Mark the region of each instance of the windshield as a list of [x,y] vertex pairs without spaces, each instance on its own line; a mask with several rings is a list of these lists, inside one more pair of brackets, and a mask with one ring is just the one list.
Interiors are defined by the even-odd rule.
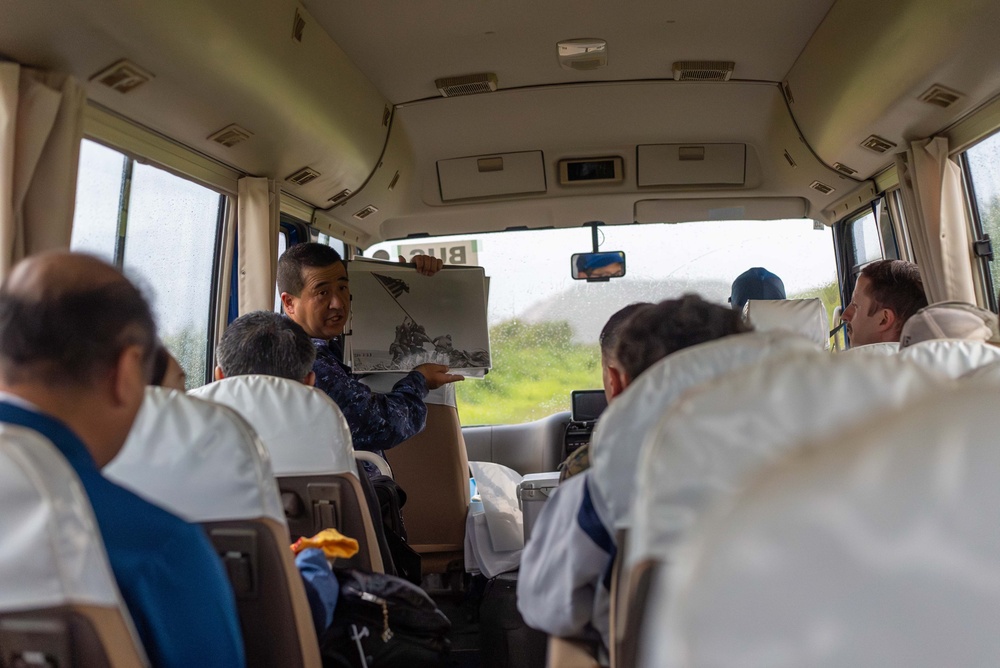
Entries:
[[570,255],[591,251],[591,229],[580,228],[453,236],[382,243],[368,249],[364,255],[396,258],[420,251],[449,261],[483,266],[489,279],[488,313],[493,367],[484,379],[468,379],[456,387],[462,425],[522,423],[569,409],[571,390],[602,388],[598,336],[609,316],[627,304],[639,301],[655,302],[692,292],[726,305],[733,279],[749,267],[763,266],[783,279],[788,298],[820,296],[830,312],[839,302],[832,230],[825,226],[817,230],[810,219],[772,221],[714,221],[678,224],[650,224],[600,227],[600,251],[623,251],[626,256],[626,276],[605,282],[576,281],[571,275]]

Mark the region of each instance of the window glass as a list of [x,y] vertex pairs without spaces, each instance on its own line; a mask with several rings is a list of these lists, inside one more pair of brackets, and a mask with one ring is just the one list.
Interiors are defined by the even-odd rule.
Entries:
[[223,197],[213,191],[151,166],[136,164],[134,168],[128,215],[124,257],[124,267],[127,274],[145,288],[151,300],[162,340],[186,371],[189,389],[204,384],[206,376],[207,348],[213,277],[212,272],[216,234]]
[[726,305],[733,279],[749,267],[762,266],[782,277],[788,297],[822,297],[830,312],[839,302],[836,266],[831,228],[814,229],[812,220],[720,221],[677,224],[602,226],[602,249],[626,252],[626,276],[603,283],[589,283],[571,279],[570,254],[591,251],[591,230],[582,228],[457,236],[377,244],[366,250],[366,258],[384,250],[391,258],[422,252],[451,261],[483,266],[490,278],[488,308],[493,368],[484,379],[469,379],[455,386],[464,425],[521,423],[569,409],[571,390],[602,388],[598,335],[611,313],[637,300],[655,302],[693,292]]
[[344,242],[336,238],[324,233],[318,233],[317,242],[331,247],[338,251],[341,257],[346,257],[346,246]]
[[990,263],[994,295],[1000,290],[1000,269],[997,265],[997,259],[1000,254],[1000,135],[994,135],[970,149],[966,154],[974,188],[977,208],[984,233],[989,234],[994,246],[994,260]]
[[116,262],[115,257],[124,168],[127,160],[123,154],[89,140],[84,140],[81,145],[75,210],[70,249],[94,254],[112,263]]
[[851,222],[851,234],[854,251],[855,265],[861,265],[884,258],[879,235],[877,222],[873,213],[869,213]]
[[[288,233],[284,230],[279,231],[277,256],[280,258],[288,247]],[[280,293],[276,284],[275,289],[275,301],[274,310],[277,314],[282,312],[282,306],[280,297]]]

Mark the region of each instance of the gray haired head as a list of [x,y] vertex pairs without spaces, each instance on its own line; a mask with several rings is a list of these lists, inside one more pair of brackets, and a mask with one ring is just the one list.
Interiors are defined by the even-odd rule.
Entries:
[[282,315],[267,311],[255,311],[241,316],[232,322],[223,334],[217,348],[217,362],[225,377],[252,374],[270,375],[302,382],[310,372],[316,355],[315,348],[305,331],[296,323]]

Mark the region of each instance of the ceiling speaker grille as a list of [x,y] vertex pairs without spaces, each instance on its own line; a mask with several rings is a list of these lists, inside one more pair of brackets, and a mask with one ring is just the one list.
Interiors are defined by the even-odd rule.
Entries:
[[224,128],[209,136],[208,139],[229,148],[250,139],[253,135],[253,133],[235,124],[232,124]]
[[294,184],[302,186],[314,180],[320,176],[320,173],[308,167],[304,167],[287,177],[285,180]]
[[918,100],[943,108],[947,108],[965,96],[958,92],[938,84],[936,84],[919,96]]
[[810,187],[814,189],[821,193],[826,194],[832,193],[835,189],[828,185],[818,181],[815,181],[810,184]]
[[891,149],[896,147],[896,144],[884,138],[875,135],[871,135],[861,143],[861,146],[869,149],[878,153],[884,153]]
[[117,62],[93,76],[90,80],[106,86],[124,94],[130,92],[151,80],[154,76],[126,59]]
[[435,84],[442,96],[448,97],[484,93],[497,91],[497,76],[491,72],[455,77],[436,79]]
[[731,61],[678,61],[673,64],[673,78],[677,81],[693,80],[698,81],[728,81],[733,74],[735,63]]

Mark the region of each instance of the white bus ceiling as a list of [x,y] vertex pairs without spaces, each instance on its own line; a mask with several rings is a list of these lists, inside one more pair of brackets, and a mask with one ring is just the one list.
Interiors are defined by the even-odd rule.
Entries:
[[[1000,21],[1000,4],[993,0],[819,0],[630,2],[627,6],[594,1],[485,3],[307,0],[161,0],[139,3],[129,0],[7,0],[0,29],[0,53],[22,64],[68,72],[84,81],[123,58],[154,74],[152,81],[124,95],[91,81],[87,90],[92,103],[245,174],[277,178],[283,191],[318,209],[326,227],[352,231],[358,245],[414,234],[451,234],[513,227],[573,226],[598,218],[612,224],[708,218],[714,210],[743,208],[762,218],[802,215],[829,223],[873,197],[871,182],[909,142],[950,128],[1000,94],[1000,43],[992,33]],[[745,143],[746,179],[742,186],[636,186],[638,145]],[[544,163],[544,192],[444,202],[436,166],[444,159],[539,151]],[[624,179],[621,184],[560,186],[558,160],[601,156],[622,157]],[[556,57],[557,41],[585,37],[607,40],[608,66],[591,72],[561,69]],[[439,97],[434,79],[478,72],[496,73],[498,92],[451,98]],[[734,61],[732,80],[712,83],[672,81],[672,63],[697,60]],[[254,134],[230,149],[206,138],[234,122]],[[946,109],[917,99],[935,83],[962,95]],[[284,179],[307,165],[320,175],[301,187]],[[881,154],[860,146],[872,134],[896,146]],[[292,37],[296,11],[305,22],[301,42]],[[353,192],[346,201],[331,207],[331,198],[346,188]],[[816,180],[835,189],[827,195],[809,187]],[[370,205],[378,210],[362,220],[354,215]],[[837,162],[855,171],[850,177],[832,168]]]

